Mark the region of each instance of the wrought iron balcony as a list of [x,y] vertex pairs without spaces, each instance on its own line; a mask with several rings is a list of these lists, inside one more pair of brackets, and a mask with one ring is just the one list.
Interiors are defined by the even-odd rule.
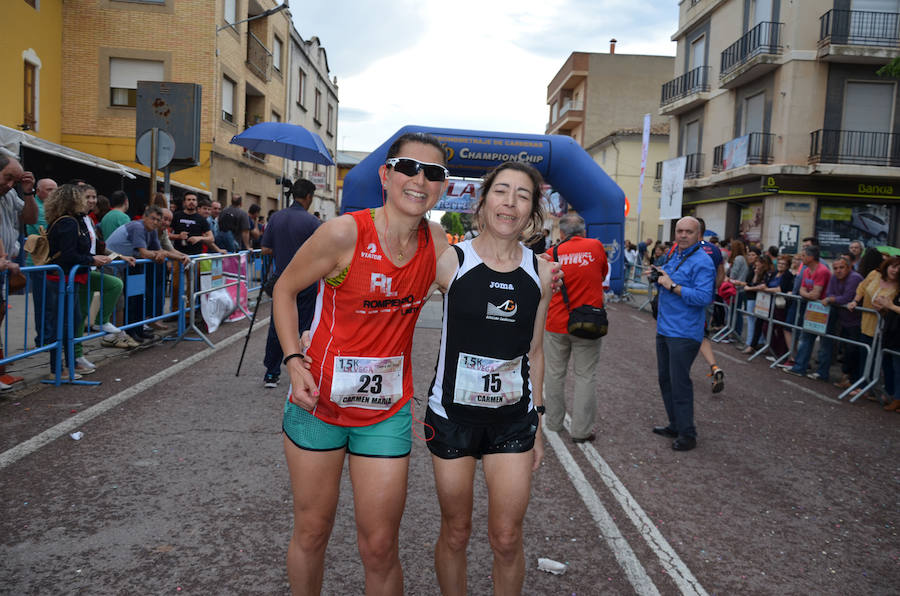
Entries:
[[[767,133],[755,132],[747,135],[746,150],[746,157],[737,141],[744,137],[739,137],[727,143],[714,147],[712,171],[716,173],[745,165],[771,164],[773,160],[773,152],[775,133]],[[729,143],[732,143],[731,151],[727,151]]]
[[662,85],[660,106],[663,106],[676,101],[692,94],[709,91],[710,89],[708,79],[710,66],[701,66],[691,70],[684,74]]
[[703,171],[704,154],[700,153],[685,154],[686,160],[685,179],[694,179],[702,177]]
[[746,63],[756,56],[766,54],[778,55],[782,50],[781,42],[783,23],[777,22],[761,22],[750,30],[738,40],[721,53],[721,60],[720,77],[724,77],[740,66]]
[[246,63],[251,70],[264,81],[268,82],[270,80],[271,72],[272,54],[266,46],[252,32],[248,32],[247,37],[247,58]]
[[820,17],[820,29],[819,46],[831,44],[880,47],[900,48],[900,14],[887,12],[876,12],[832,9]]
[[[695,179],[703,176],[703,170],[704,154],[700,153],[685,154],[686,160],[685,172],[684,179]],[[654,190],[660,190],[661,186],[663,166],[664,162],[660,161],[656,163],[655,175],[653,183]]]
[[810,133],[810,148],[809,163],[854,164],[876,166],[900,166],[900,135],[895,133],[881,132],[820,129]]

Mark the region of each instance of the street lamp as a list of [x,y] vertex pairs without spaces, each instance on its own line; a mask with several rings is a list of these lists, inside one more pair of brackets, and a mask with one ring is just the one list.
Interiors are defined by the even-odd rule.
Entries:
[[283,4],[274,8],[265,10],[265,11],[257,15],[232,23],[227,23],[215,29],[217,34],[222,30],[228,28],[233,28],[237,25],[247,22],[266,17],[289,8],[289,0],[284,0]]

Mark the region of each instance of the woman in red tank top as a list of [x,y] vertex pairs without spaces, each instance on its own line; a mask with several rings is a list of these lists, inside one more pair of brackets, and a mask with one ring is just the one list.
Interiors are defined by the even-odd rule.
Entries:
[[[273,316],[292,384],[290,403],[285,404],[285,419],[299,420],[330,438],[388,423],[412,396],[409,354],[417,311],[416,304],[430,295],[437,257],[449,246],[439,225],[424,220],[446,188],[445,151],[434,137],[418,133],[402,135],[389,149],[387,162],[379,170],[385,196],[385,205],[366,213],[346,214],[323,224],[302,246],[277,282],[273,296]],[[313,594],[321,592],[325,552],[338,502],[340,480],[345,456],[349,452],[360,556],[365,569],[366,592],[403,594],[403,579],[399,556],[399,525],[405,503],[409,454],[383,456],[354,447],[354,434],[348,434],[347,443],[316,446],[317,437],[290,435],[285,425],[284,447],[294,495],[294,528],[288,551],[288,574],[294,593]],[[296,294],[313,283],[320,283],[309,355],[304,363],[297,328]],[[365,387],[352,384],[362,377],[365,372]]]

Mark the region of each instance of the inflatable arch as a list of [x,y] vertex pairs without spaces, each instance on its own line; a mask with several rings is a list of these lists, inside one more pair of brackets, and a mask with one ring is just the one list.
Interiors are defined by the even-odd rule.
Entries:
[[582,147],[569,137],[560,135],[533,135],[451,129],[417,126],[405,126],[349,171],[344,180],[342,199],[342,212],[379,206],[382,202],[382,191],[377,171],[384,162],[390,145],[402,134],[422,132],[433,135],[444,145],[451,175],[463,177],[480,177],[493,167],[505,161],[524,161],[536,167],[545,179],[586,221],[587,235],[601,241],[606,249],[611,271],[611,290],[620,294],[623,287],[623,248],[625,209],[625,197],[623,192]]

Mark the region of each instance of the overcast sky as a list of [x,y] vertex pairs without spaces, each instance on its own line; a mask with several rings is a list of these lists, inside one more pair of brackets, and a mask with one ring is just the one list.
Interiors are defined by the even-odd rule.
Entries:
[[295,25],[304,40],[318,35],[327,53],[331,76],[338,79],[339,95],[338,150],[373,151],[401,127],[408,124],[517,133],[543,133],[550,113],[546,101],[546,87],[573,51],[608,52],[610,38],[617,38],[617,54],[675,55],[675,44],[669,40],[677,28],[678,2],[674,0],[294,0],[290,3]]

